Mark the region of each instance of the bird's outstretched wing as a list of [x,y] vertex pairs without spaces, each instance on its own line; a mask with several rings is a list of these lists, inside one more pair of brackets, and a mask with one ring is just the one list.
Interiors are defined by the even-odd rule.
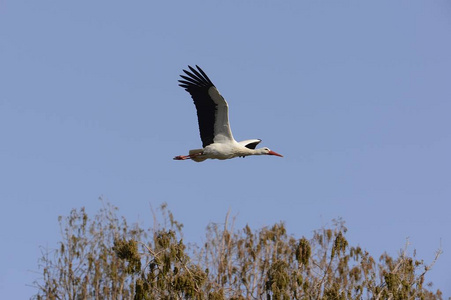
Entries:
[[180,86],[190,93],[196,107],[200,134],[203,145],[205,147],[215,142],[227,142],[233,140],[228,117],[228,105],[225,99],[220,94],[214,85],[202,69],[196,65],[197,70],[190,66],[188,66],[191,71],[183,70],[186,75],[180,75],[184,80],[179,80]]

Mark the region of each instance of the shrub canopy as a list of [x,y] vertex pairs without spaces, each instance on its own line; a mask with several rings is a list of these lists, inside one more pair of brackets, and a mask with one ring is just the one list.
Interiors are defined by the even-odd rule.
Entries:
[[[177,222],[164,203],[160,209],[164,225],[159,224],[154,214],[154,227],[146,230],[136,225],[130,226],[125,219],[116,217],[117,208],[106,203],[96,216],[90,218],[84,208],[72,210],[68,217],[59,217],[62,237],[57,250],[43,250],[39,264],[41,277],[35,281],[37,292],[34,299],[212,299],[409,299],[441,299],[441,291],[431,291],[432,284],[425,285],[425,277],[435,260],[429,266],[414,256],[407,255],[407,245],[396,258],[384,253],[377,260],[361,247],[349,245],[345,236],[347,230],[342,220],[334,220],[334,227],[317,229],[310,238],[303,237],[297,238],[288,234],[283,222],[255,230],[248,226],[235,230],[233,221],[227,215],[224,224],[208,224],[205,244],[187,246],[182,238],[183,225]],[[436,260],[441,252],[437,251]]]

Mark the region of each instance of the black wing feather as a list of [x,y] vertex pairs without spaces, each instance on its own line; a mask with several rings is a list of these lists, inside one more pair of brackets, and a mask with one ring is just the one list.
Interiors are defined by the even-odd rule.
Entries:
[[199,82],[205,84],[206,82],[201,78],[200,78],[196,75],[186,70],[183,70],[187,76],[188,75],[191,78],[197,82]]
[[186,80],[179,80],[179,82],[185,82],[185,83],[187,82],[191,84],[195,84],[198,82],[190,77],[182,75],[179,75],[184,79]]
[[261,140],[251,143],[245,145],[245,147],[251,149],[255,149],[257,145],[262,141]]
[[206,74],[200,67],[196,65],[196,66],[202,75],[204,79],[205,78],[207,81],[207,82],[213,86],[214,86],[214,85]]
[[190,66],[188,66],[191,71],[183,70],[184,73],[189,76],[180,75],[184,80],[179,80],[180,86],[190,93],[196,107],[200,134],[203,146],[206,147],[214,142],[214,128],[217,106],[208,94],[208,90],[214,85],[201,68],[196,65],[198,71]]

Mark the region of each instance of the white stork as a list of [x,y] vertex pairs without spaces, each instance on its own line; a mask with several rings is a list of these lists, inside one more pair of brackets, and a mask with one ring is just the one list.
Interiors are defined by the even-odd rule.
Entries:
[[198,149],[190,150],[188,155],[184,156],[182,155],[174,157],[174,160],[182,160],[191,159],[197,162],[201,162],[207,159],[218,159],[222,160],[237,157],[243,157],[251,155],[273,155],[281,157],[283,156],[267,148],[254,149],[262,141],[259,139],[252,139],[239,142],[235,141],[230,128],[228,116],[228,105],[225,99],[221,95],[205,73],[200,67],[196,65],[197,70],[188,66],[191,71],[183,70],[186,75],[179,75],[185,80],[179,80],[180,86],[189,92],[194,101],[197,111],[198,120],[203,149]]

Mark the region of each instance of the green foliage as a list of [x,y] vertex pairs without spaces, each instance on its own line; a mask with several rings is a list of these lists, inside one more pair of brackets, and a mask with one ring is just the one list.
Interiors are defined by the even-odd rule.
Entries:
[[89,218],[84,208],[78,210],[73,209],[67,217],[58,217],[61,231],[61,241],[58,249],[50,250],[42,249],[42,256],[39,262],[39,266],[42,271],[42,278],[36,280],[35,285],[40,292],[33,298],[40,299],[108,299],[131,298],[134,293],[135,277],[130,275],[129,269],[124,262],[114,251],[112,246],[115,240],[128,240],[138,241],[146,238],[145,232],[137,226],[129,226],[124,218],[118,219],[115,213],[117,209],[108,204],[104,204],[104,206],[96,216]]
[[177,222],[165,205],[160,206],[164,225],[159,224],[154,213],[154,228],[145,231],[137,226],[128,226],[124,219],[119,220],[115,214],[116,208],[106,205],[93,219],[89,218],[82,207],[79,211],[73,210],[68,217],[59,219],[62,232],[62,240],[58,250],[44,252],[40,261],[43,277],[34,283],[38,289],[35,299],[205,299],[211,300],[234,299],[441,299],[441,291],[433,292],[424,287],[424,277],[440,254],[439,250],[432,265],[425,265],[423,261],[407,255],[407,245],[396,258],[384,253],[377,262],[368,252],[357,246],[350,246],[345,236],[347,230],[343,221],[337,220],[332,228],[323,228],[314,232],[311,240],[304,237],[298,238],[288,235],[284,223],[279,223],[253,231],[248,225],[240,230],[234,228],[235,222],[227,216],[223,225],[212,223],[207,227],[206,240],[202,246],[187,247],[182,238],[183,225]]

